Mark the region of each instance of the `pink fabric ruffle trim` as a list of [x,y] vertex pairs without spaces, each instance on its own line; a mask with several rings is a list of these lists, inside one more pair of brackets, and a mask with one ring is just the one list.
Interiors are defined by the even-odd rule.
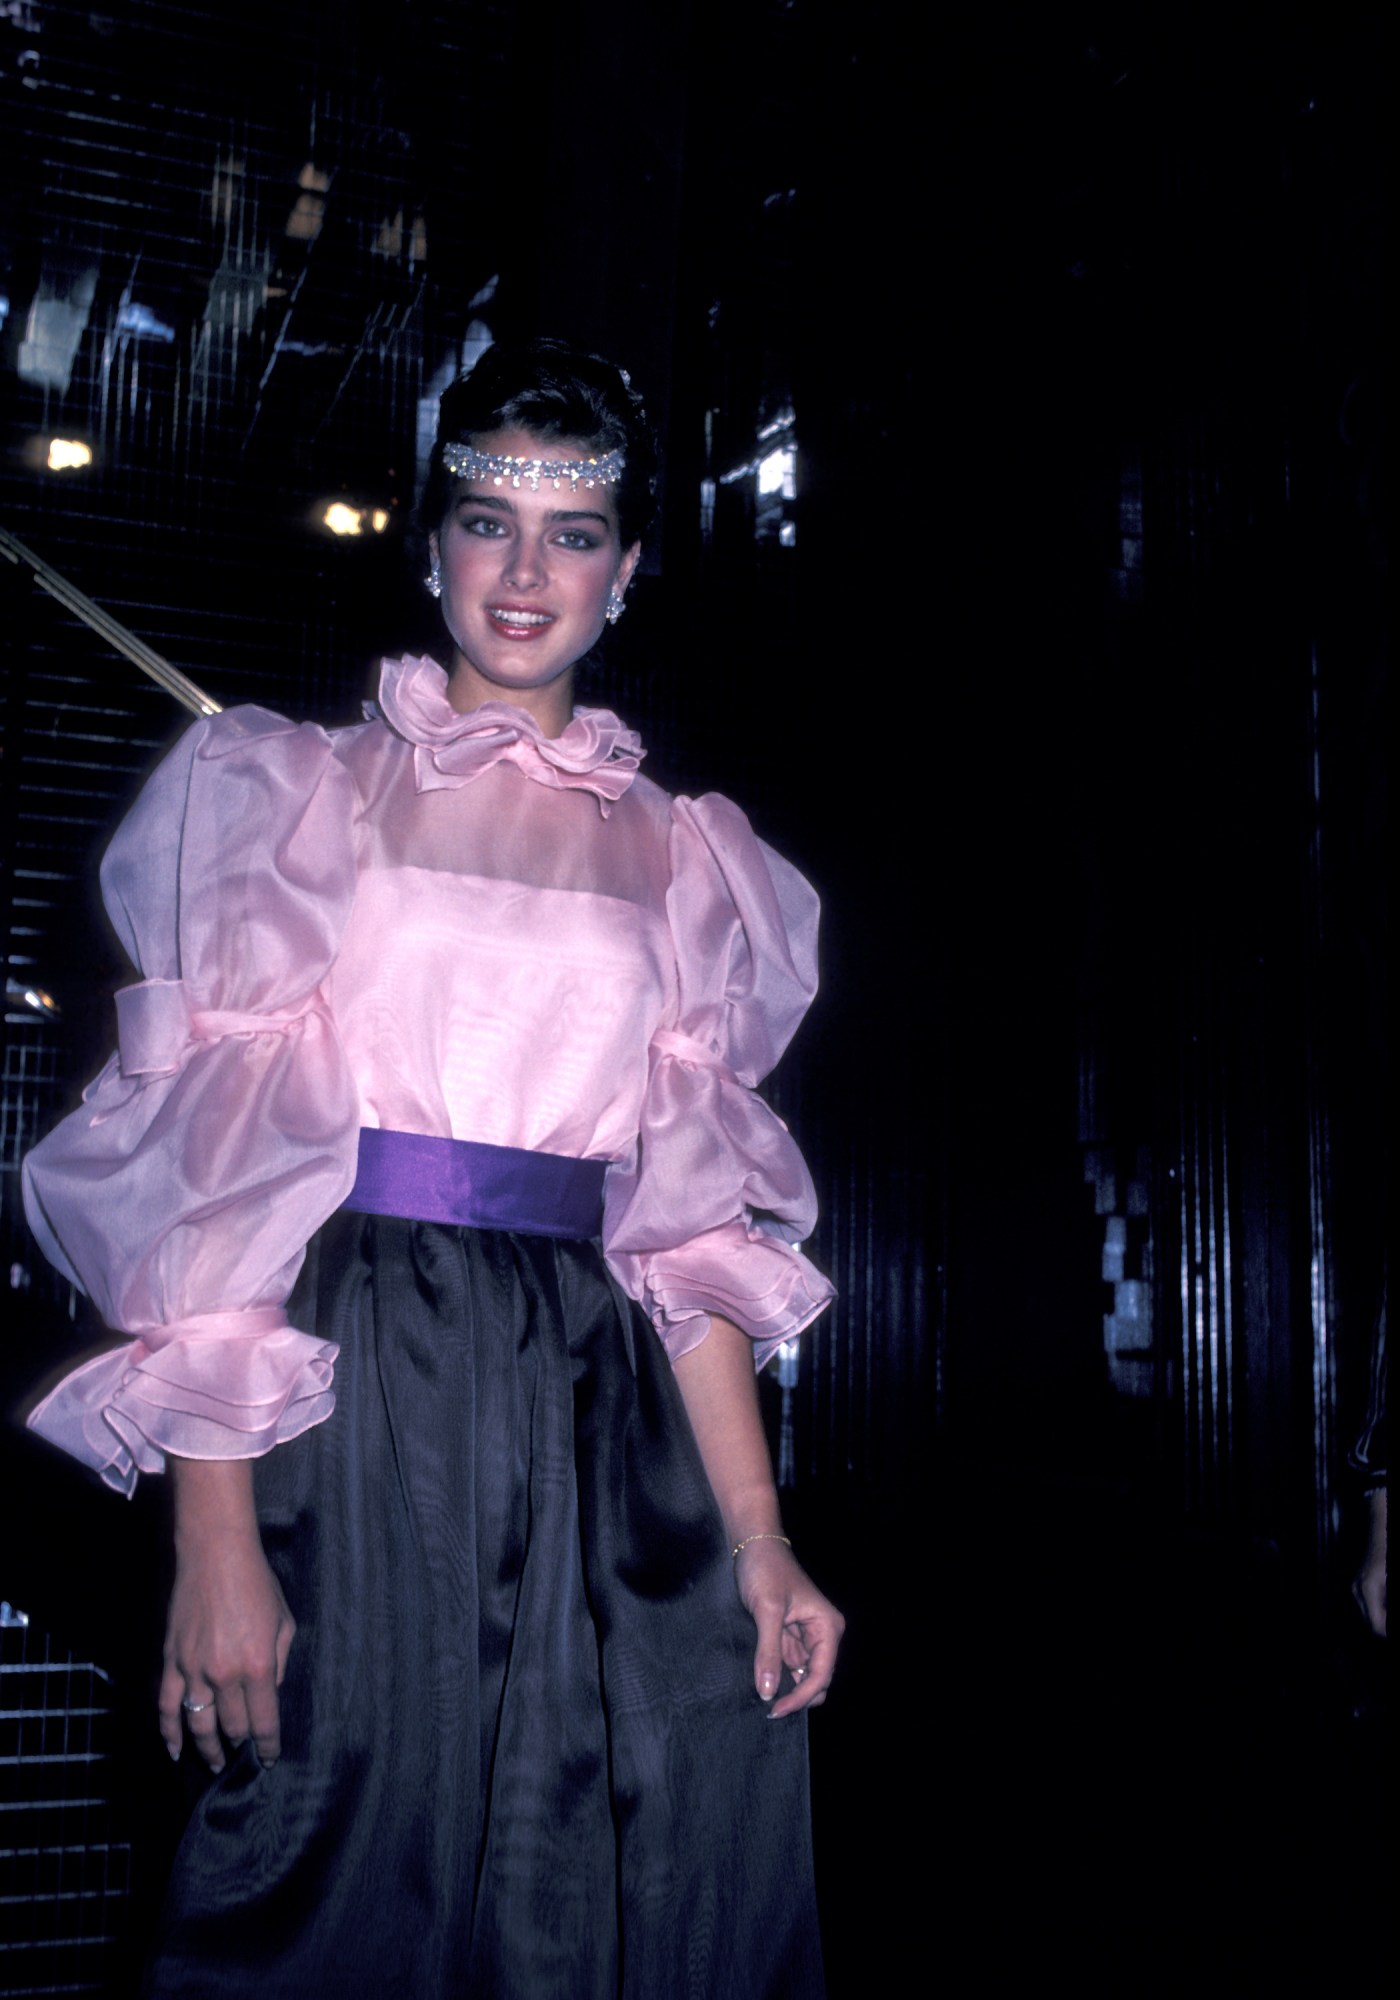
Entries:
[[499,761],[510,761],[533,781],[558,790],[585,789],[595,794],[603,815],[630,786],[645,753],[639,736],[609,710],[578,708],[559,738],[547,738],[529,713],[505,702],[489,702],[463,714],[453,709],[447,697],[447,674],[430,657],[408,657],[383,662],[378,705],[390,729],[414,745],[416,788],[421,792],[465,785]]
[[30,1414],[29,1427],[97,1471],[108,1485],[130,1496],[139,1473],[162,1472],[166,1454],[201,1459],[256,1458],[328,1417],[335,1403],[331,1383],[338,1347],[292,1328],[279,1307],[197,1315],[154,1330],[100,1355],[66,1376]]
[[755,1368],[762,1369],[785,1341],[795,1338],[816,1319],[835,1295],[835,1288],[797,1248],[737,1219],[692,1239],[673,1253],[655,1253],[643,1259],[610,1258],[614,1266],[635,1265],[626,1275],[632,1277],[672,1362],[701,1343],[708,1333],[711,1311],[729,1319],[754,1342]]

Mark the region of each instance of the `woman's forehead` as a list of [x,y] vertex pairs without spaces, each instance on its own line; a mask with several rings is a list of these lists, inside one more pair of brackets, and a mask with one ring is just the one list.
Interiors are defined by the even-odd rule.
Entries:
[[599,468],[599,483],[613,484],[621,471],[621,453],[608,452],[578,437],[545,436],[523,428],[511,427],[488,432],[469,434],[458,449],[483,457],[522,461],[528,465],[578,464]]
[[451,505],[489,496],[526,501],[534,495],[553,504],[580,505],[616,521],[614,492],[624,463],[620,452],[599,450],[578,439],[545,438],[519,427],[474,434],[443,447],[443,463],[453,476]]

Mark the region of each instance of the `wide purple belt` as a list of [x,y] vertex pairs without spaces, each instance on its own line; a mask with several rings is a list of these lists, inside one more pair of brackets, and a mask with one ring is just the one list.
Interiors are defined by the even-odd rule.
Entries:
[[354,1211],[433,1222],[512,1230],[567,1239],[589,1239],[601,1233],[603,1186],[608,1163],[507,1147],[372,1128],[360,1129],[357,1180],[342,1206]]

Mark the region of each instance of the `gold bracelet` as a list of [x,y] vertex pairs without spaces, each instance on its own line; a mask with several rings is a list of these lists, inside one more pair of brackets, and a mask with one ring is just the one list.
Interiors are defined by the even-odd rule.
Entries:
[[762,1540],[772,1540],[780,1542],[791,1548],[792,1544],[789,1538],[785,1535],[773,1532],[759,1532],[745,1538],[736,1544],[731,1553],[731,1560],[736,1560],[743,1550],[752,1543]]

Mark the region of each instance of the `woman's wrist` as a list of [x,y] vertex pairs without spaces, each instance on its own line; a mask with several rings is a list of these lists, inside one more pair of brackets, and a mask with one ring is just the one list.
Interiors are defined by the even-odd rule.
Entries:
[[174,1501],[174,1534],[177,1547],[193,1542],[205,1545],[215,1537],[253,1537],[260,1540],[253,1493],[252,1462],[247,1460],[191,1460],[170,1456],[166,1462]]
[[732,1551],[742,1545],[770,1539],[788,1539],[779,1507],[776,1489],[771,1483],[746,1484],[739,1492],[717,1496],[726,1535]]
[[787,1535],[777,1531],[762,1530],[743,1537],[736,1542],[731,1551],[731,1558],[736,1561],[750,1547],[755,1544],[770,1543],[782,1544],[791,1550],[792,1543]]

